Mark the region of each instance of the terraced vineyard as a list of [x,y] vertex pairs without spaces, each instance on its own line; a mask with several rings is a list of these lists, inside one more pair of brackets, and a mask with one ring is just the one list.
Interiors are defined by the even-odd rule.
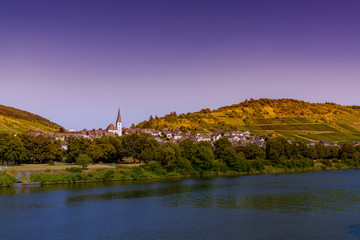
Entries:
[[272,133],[276,133],[289,139],[300,138],[317,141],[321,140],[340,143],[343,142],[360,141],[360,106],[343,106],[332,103],[311,103],[290,99],[263,99],[255,100],[251,100],[213,110],[207,109],[203,109],[199,112],[183,114],[178,115],[174,112],[160,118],[151,116],[149,120],[140,123],[135,127],[146,128],[154,128],[158,129],[167,128],[171,129],[178,128],[183,131],[193,131],[212,132],[218,129],[222,129],[226,131],[237,130],[250,130],[253,135],[263,135]]
[[0,105],[0,132],[17,133],[21,133],[26,132],[30,129],[35,130],[40,130],[46,132],[54,131],[58,131],[62,127],[57,124],[50,121],[40,116],[24,111],[14,108]]

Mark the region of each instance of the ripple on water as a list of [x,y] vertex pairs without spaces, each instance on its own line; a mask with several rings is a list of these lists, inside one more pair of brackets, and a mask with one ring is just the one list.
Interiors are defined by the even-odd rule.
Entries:
[[355,225],[351,225],[347,228],[349,229],[349,233],[355,236],[360,238],[360,224],[353,224]]

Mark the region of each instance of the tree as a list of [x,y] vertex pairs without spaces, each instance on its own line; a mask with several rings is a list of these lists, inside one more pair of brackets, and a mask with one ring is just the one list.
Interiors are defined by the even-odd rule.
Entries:
[[239,161],[238,155],[233,147],[226,147],[223,151],[221,156],[220,157],[224,162],[225,160],[225,162],[229,168],[234,169],[235,165],[236,166]]
[[267,159],[269,159],[272,164],[280,164],[283,159],[289,159],[291,158],[293,154],[293,150],[291,145],[285,138],[279,137],[274,137],[276,138],[272,138],[266,142],[266,155]]
[[95,141],[94,141],[90,143],[90,144],[86,149],[86,151],[83,151],[95,162],[97,162],[104,157],[104,154],[102,150],[99,146]]
[[61,145],[57,144],[55,144],[55,140],[45,137],[41,135],[37,135],[34,139],[33,153],[34,161],[41,163],[47,162],[50,161],[59,160],[59,155],[61,155]]
[[136,157],[136,155],[141,153],[141,150],[137,149],[137,141],[139,141],[140,135],[134,134],[126,134],[128,135],[123,135],[121,138],[121,143],[123,148],[124,154],[127,157]]
[[87,139],[83,138],[79,138],[71,137],[68,139],[67,152],[67,159],[71,162],[75,162],[77,157],[81,154],[85,154],[89,145],[90,145],[91,141]]
[[233,147],[230,141],[225,137],[221,137],[220,139],[216,141],[214,145],[215,145],[215,158],[218,159],[223,159],[224,161],[223,156],[224,154],[228,154],[225,151],[226,148],[233,148]]
[[243,152],[245,156],[245,158],[250,160],[261,159],[265,159],[266,155],[264,149],[260,147],[257,144],[251,143],[239,148],[238,146],[237,151],[239,152]]
[[156,156],[156,160],[160,162],[162,166],[163,166],[169,170],[171,170],[177,167],[182,167],[178,165],[182,160],[181,153],[181,149],[177,144],[170,142],[164,144],[159,147]]
[[194,157],[196,152],[196,147],[194,141],[190,139],[185,139],[179,143],[179,145],[182,151],[182,156],[187,159],[191,162],[193,162]]
[[142,160],[146,163],[148,163],[152,160],[154,160],[156,155],[155,154],[156,150],[152,148],[146,148],[141,152],[140,156],[140,160]]
[[339,154],[339,152],[340,148],[337,146],[330,146],[325,148],[326,150],[326,158],[331,159],[338,158]]
[[319,159],[324,159],[325,157],[325,147],[321,144],[316,144],[315,149],[317,153]]
[[92,164],[92,159],[86,154],[78,154],[80,155],[76,157],[76,164],[82,167],[82,168],[86,168],[91,162]]
[[201,172],[205,170],[210,170],[214,169],[214,164],[215,158],[213,152],[211,148],[211,144],[207,142],[200,142],[196,144],[196,149],[195,154],[193,158],[193,167],[197,170]]
[[110,144],[112,144],[115,150],[115,152],[113,154],[112,159],[115,161],[122,160],[123,156],[124,158],[124,153],[122,145],[121,137],[108,137],[108,140]]
[[29,163],[42,163],[50,161],[61,160],[62,158],[62,152],[61,145],[60,141],[50,138],[45,137],[41,135],[35,136],[28,134],[21,134],[17,136],[22,141],[23,145],[26,150],[26,157],[24,162]]
[[223,137],[221,138],[215,142],[215,155],[217,159],[219,159],[223,160],[230,169],[237,171],[248,171],[249,167],[245,160],[244,154],[242,152],[238,153],[236,151],[229,140],[227,138]]
[[141,154],[144,149],[149,148],[156,148],[160,145],[159,144],[156,140],[152,139],[149,139],[150,134],[139,134],[141,135],[135,134],[128,134],[121,137],[122,144],[121,142],[124,153],[124,156],[131,157],[139,159],[141,159]]
[[2,159],[6,161],[7,163],[11,162],[16,163],[22,163],[26,156],[25,151],[25,149],[22,142],[21,141],[18,137],[11,137],[8,142],[6,142],[3,149],[2,150]]
[[159,161],[161,165],[168,169],[173,168],[175,165],[176,158],[176,154],[173,148],[169,146],[165,146],[165,144],[160,147],[158,153],[157,151],[156,157],[157,161]]
[[356,151],[356,148],[349,144],[344,144],[341,148],[339,152],[339,158],[343,160],[350,159],[351,159],[353,155]]
[[0,133],[0,161],[5,161],[5,160],[4,156],[7,150],[6,147],[7,143],[14,137],[9,134],[5,133]]
[[116,151],[114,147],[108,140],[106,137],[100,137],[102,138],[98,138],[93,141],[97,146],[99,150],[99,154],[97,157],[96,161],[111,162],[114,160],[111,158],[115,153]]

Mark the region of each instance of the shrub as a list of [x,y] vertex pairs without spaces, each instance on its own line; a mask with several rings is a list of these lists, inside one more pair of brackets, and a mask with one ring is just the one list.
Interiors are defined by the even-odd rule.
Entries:
[[133,167],[135,168],[132,168],[130,174],[131,178],[136,179],[144,177],[144,174],[141,168],[137,167]]
[[228,166],[227,165],[223,160],[219,159],[214,161],[215,167],[215,169],[217,169],[221,171],[222,172],[226,172],[228,170]]
[[238,161],[237,163],[236,161],[236,165],[235,163],[232,168],[234,168],[232,169],[238,172],[248,172],[250,171],[250,167],[248,163],[249,162],[243,161]]
[[263,171],[264,169],[264,161],[263,161],[259,159],[255,160],[254,159],[251,163],[251,168],[257,171]]
[[51,160],[48,162],[48,165],[52,166],[56,164],[53,163],[55,162]]
[[105,172],[104,175],[104,179],[113,179],[114,178],[114,174],[115,174],[114,170],[109,170]]
[[160,163],[156,162],[151,162],[153,163],[150,163],[143,168],[147,171],[155,172],[154,173],[158,176],[166,176],[168,172],[167,171]]
[[72,167],[67,169],[65,169],[71,172],[77,173],[82,172],[82,169],[78,167]]
[[327,167],[331,167],[332,165],[332,164],[331,160],[327,159],[321,159],[320,162],[321,164],[322,162],[323,166]]

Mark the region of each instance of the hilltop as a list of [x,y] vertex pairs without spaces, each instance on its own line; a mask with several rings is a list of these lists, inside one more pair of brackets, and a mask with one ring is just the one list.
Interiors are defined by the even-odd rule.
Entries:
[[46,132],[54,131],[58,131],[62,127],[57,124],[50,121],[42,117],[32,113],[11,107],[0,105],[0,132],[22,133],[26,132],[30,129],[35,130],[40,130]]
[[322,140],[332,142],[341,142],[360,141],[360,106],[344,106],[333,103],[312,103],[291,99],[250,99],[240,103],[229,106],[225,106],[214,110],[204,109],[198,112],[183,114],[171,113],[159,118],[151,116],[148,121],[144,121],[134,126],[139,128],[172,129],[177,128],[183,131],[191,131],[212,132],[218,129],[226,131],[241,130],[249,130],[254,135],[263,135],[272,133],[276,133],[281,136],[291,139],[299,138],[316,141]]

